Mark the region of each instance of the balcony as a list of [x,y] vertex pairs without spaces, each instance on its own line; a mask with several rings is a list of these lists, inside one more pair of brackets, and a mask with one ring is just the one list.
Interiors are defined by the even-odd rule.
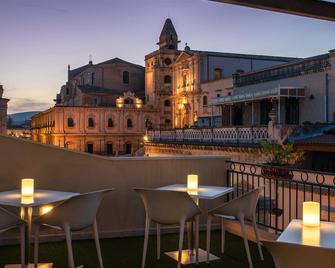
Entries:
[[261,140],[268,139],[268,127],[224,127],[222,128],[214,128],[192,129],[194,128],[186,129],[158,130],[152,130],[148,131],[149,142],[173,143],[194,144],[206,144],[210,145],[235,144],[252,144],[257,145]]
[[[265,186],[257,207],[257,219],[262,239],[274,238],[283,231],[291,219],[301,218],[302,202],[306,200],[313,200],[321,203],[321,219],[325,221],[335,221],[334,205],[335,199],[334,174],[295,169],[290,169],[291,179],[281,179],[265,176],[262,171],[262,165],[230,161],[224,156],[209,155],[205,156],[144,157],[122,158],[112,158],[75,152],[70,150],[0,135],[0,167],[1,191],[16,189],[21,178],[29,176],[34,178],[38,188],[82,193],[105,188],[117,189],[104,199],[97,217],[105,267],[140,267],[143,243],[144,209],[133,188],[138,187],[154,188],[173,183],[185,183],[186,174],[195,173],[199,175],[200,183],[204,185],[220,185],[233,186],[235,191],[228,196],[212,201],[201,202],[200,206],[205,211],[212,207],[237,197],[255,187]],[[212,240],[212,252],[221,258],[208,266],[204,263],[198,266],[192,265],[187,267],[249,267],[238,227],[231,225],[227,236],[225,254],[220,254],[220,234],[218,230],[218,222],[214,222],[214,230]],[[63,233],[42,231],[40,261],[54,262],[54,267],[66,268],[66,247]],[[77,266],[81,263],[85,267],[98,267],[92,234],[89,229],[73,235],[75,259]],[[0,265],[19,262],[19,252],[15,233],[0,235]],[[151,236],[149,243],[147,267],[174,267],[176,263],[163,254],[161,260],[156,260],[155,236]],[[162,228],[162,252],[177,249],[178,236],[174,227]],[[271,256],[265,251],[265,262],[259,259],[256,244],[250,243],[254,267],[274,267]],[[205,248],[205,234],[202,230],[200,238],[200,247]],[[201,230],[205,229],[206,215],[202,215],[201,220]],[[248,237],[252,238],[252,232],[248,231]]]

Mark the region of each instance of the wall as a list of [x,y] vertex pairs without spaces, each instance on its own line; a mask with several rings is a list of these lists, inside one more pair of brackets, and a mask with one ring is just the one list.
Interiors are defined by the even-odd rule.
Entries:
[[189,145],[181,144],[147,143],[144,147],[145,151],[145,155],[152,156],[179,156],[186,155],[186,156],[203,154],[201,155],[223,155],[228,157],[232,160],[237,161],[243,161],[253,163],[263,163],[267,160],[264,156],[259,148],[255,147],[239,146],[213,146]]
[[255,55],[239,55],[235,56],[232,53],[230,57],[228,53],[226,57],[219,54],[226,54],[224,53],[217,53],[213,52],[212,54],[204,55],[203,58],[203,63],[201,67],[201,82],[209,81],[214,79],[214,68],[221,68],[223,72],[224,77],[230,76],[235,73],[238,69],[248,72],[289,62],[294,59],[293,58],[267,57],[259,57]]
[[200,184],[211,185],[226,185],[226,167],[225,162],[227,157],[223,156],[153,157],[117,158],[109,158],[71,151],[64,149],[6,136],[0,135],[0,190],[4,191],[19,188],[21,178],[26,177],[35,178],[37,187],[43,189],[79,192],[86,192],[106,188],[115,188],[115,191],[104,199],[98,217],[98,223],[102,236],[138,234],[144,227],[144,209],[137,195],[132,189],[136,187],[157,187],[175,183],[185,183],[187,174],[194,173],[199,175]]
[[[293,87],[305,87],[305,98],[300,99],[300,124],[305,121],[316,122],[325,122],[325,103],[326,81],[326,72],[322,72],[318,73],[313,73],[289,78],[271,81],[237,88],[236,89],[234,94],[245,92],[249,92],[273,89],[279,86],[286,87],[284,86]],[[327,72],[329,75],[329,102],[328,100],[329,105],[328,114],[330,122],[334,120],[335,107],[334,103],[335,93],[334,82],[335,72],[333,68]],[[281,106],[283,112],[285,107]],[[284,122],[284,118],[282,116],[282,122]],[[312,100],[309,96],[313,95]]]

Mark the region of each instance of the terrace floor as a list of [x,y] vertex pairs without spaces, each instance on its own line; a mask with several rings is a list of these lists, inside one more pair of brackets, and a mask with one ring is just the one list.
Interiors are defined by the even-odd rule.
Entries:
[[[140,267],[143,244],[143,237],[130,237],[126,238],[101,239],[101,245],[105,268],[133,268]],[[212,248],[211,252],[222,258],[220,260],[211,262],[210,265],[203,263],[198,266],[194,265],[190,265],[185,267],[197,267],[202,268],[206,267],[213,268],[247,268],[248,264],[244,248],[243,241],[240,237],[227,233],[225,253],[222,257],[220,253],[220,231],[214,231],[212,235]],[[55,242],[53,243],[44,243],[40,245],[40,262],[54,262],[54,268],[67,268],[66,247],[65,242]],[[94,240],[73,241],[74,256],[76,265],[84,265],[84,268],[94,268],[98,267],[98,262],[95,249]],[[161,254],[161,260],[156,260],[156,236],[151,236],[149,242],[146,267],[157,268],[167,268],[176,267],[176,262],[163,254]],[[0,267],[4,267],[5,264],[13,263],[17,263],[19,259],[19,246],[0,246]],[[260,260],[256,244],[250,242],[253,263],[255,268],[275,268],[272,259],[268,252],[263,248],[265,260]],[[162,252],[176,250],[178,246],[178,234],[169,234],[167,235],[162,235]],[[205,248],[205,232],[201,232],[200,237],[200,247]]]

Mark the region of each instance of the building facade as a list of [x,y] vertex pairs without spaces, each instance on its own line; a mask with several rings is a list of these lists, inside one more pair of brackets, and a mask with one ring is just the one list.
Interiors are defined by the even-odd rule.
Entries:
[[325,123],[327,124],[335,122],[335,83],[335,51],[333,50],[328,53],[297,61],[234,76],[233,87],[233,95],[218,97],[212,103],[221,108],[223,112],[222,117],[222,124],[226,126],[237,125],[249,126],[258,125],[267,125],[270,119],[269,115],[270,111],[276,118],[276,124],[281,125],[300,125],[306,123]]
[[68,80],[65,85],[62,86],[60,92],[56,97],[56,106],[96,106],[111,107],[116,106],[116,99],[125,92],[131,91],[138,97],[143,98],[144,94],[144,67],[142,66],[131,63],[118,58],[115,58],[101,63],[95,64],[91,61],[87,65],[71,70],[69,65],[68,68]]
[[0,134],[6,134],[7,124],[7,104],[9,100],[10,99],[3,98],[3,96],[4,90],[2,85],[0,85]]
[[136,155],[141,146],[146,129],[159,125],[157,119],[158,109],[144,104],[144,67],[116,58],[100,63],[95,64],[91,61],[86,65],[72,70],[68,67],[68,81],[61,88],[60,92],[56,97],[54,107],[38,114],[32,118],[32,140],[80,151],[98,154],[111,155]]
[[[127,92],[118,101],[118,107],[100,107],[56,106],[38,114],[32,118],[32,140],[61,147],[84,152],[114,156],[117,155],[134,155],[140,148],[143,143],[143,136],[146,129],[152,127],[157,124],[156,118],[157,110],[143,106],[141,102],[138,102],[139,98],[135,97],[132,92]],[[133,100],[131,104],[125,104],[123,100],[129,99]]]
[[[171,20],[167,19],[160,35],[158,44],[159,49],[145,56],[145,63],[146,69],[145,76],[146,102],[154,107],[164,107],[161,111],[160,115],[162,124],[160,128],[179,128],[194,125],[200,117],[208,118],[211,108],[209,108],[210,97],[216,94],[225,95],[230,91],[227,88],[231,87],[229,80],[234,74],[252,71],[272,66],[297,60],[296,58],[239,54],[193,50],[186,44],[184,50],[178,50],[178,36]],[[222,80],[211,87],[208,83],[216,80]]]

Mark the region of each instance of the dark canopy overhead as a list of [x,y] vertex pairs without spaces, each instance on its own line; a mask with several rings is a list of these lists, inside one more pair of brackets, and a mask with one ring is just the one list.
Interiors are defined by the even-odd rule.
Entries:
[[244,6],[249,7],[262,9],[290,14],[304,16],[319,19],[326,20],[335,21],[335,4],[329,1],[309,0],[209,0],[213,1],[232,4]]

